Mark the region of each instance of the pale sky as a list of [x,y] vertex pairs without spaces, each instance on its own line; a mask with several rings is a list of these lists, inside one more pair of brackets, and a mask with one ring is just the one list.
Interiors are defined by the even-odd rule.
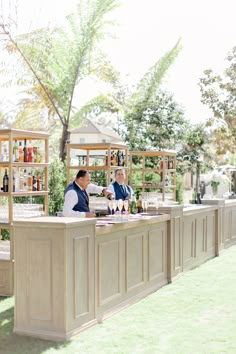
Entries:
[[[197,84],[202,74],[204,69],[211,68],[220,73],[224,67],[224,61],[227,54],[236,44],[236,28],[235,24],[236,0],[194,0],[121,0],[121,7],[113,14],[118,23],[116,31],[117,39],[109,40],[105,46],[110,58],[123,77],[134,83],[138,81],[149,68],[176,43],[181,36],[183,48],[176,61],[167,76],[164,85],[167,90],[174,93],[175,98],[185,109],[186,117],[194,122],[206,119],[209,115],[209,110],[200,103],[200,92]],[[61,23],[65,15],[74,9],[77,0],[67,0],[63,2],[52,0],[18,0],[19,8],[19,20],[26,31],[36,24]],[[6,6],[10,0],[0,0]]]

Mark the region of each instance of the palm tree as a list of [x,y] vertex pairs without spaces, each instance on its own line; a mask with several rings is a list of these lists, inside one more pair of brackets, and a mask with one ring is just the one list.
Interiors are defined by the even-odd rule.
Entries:
[[37,30],[31,33],[14,38],[7,25],[3,22],[0,24],[1,34],[7,39],[5,48],[11,53],[17,54],[23,64],[18,71],[20,75],[20,80],[16,74],[17,83],[26,85],[30,88],[24,92],[28,95],[20,101],[21,109],[16,119],[15,126],[20,122],[21,128],[26,106],[30,117],[31,121],[27,118],[25,124],[30,124],[35,126],[35,116],[38,117],[38,121],[45,126],[43,119],[49,118],[50,123],[47,128],[60,122],[62,129],[60,145],[60,158],[64,161],[66,154],[65,145],[69,138],[69,129],[70,121],[76,109],[73,105],[75,97],[76,89],[81,80],[90,74],[100,70],[104,57],[98,46],[100,41],[104,36],[107,25],[111,23],[107,17],[110,12],[118,5],[117,0],[80,0],[77,6],[77,13],[67,16],[67,28],[56,28],[50,32],[47,30]]

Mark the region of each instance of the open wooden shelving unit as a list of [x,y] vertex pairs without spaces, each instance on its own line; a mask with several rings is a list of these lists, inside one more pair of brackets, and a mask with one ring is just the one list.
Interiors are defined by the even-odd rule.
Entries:
[[[176,200],[176,152],[172,151],[129,151],[130,160],[129,179],[131,185],[133,189],[140,189],[142,194],[148,191],[158,191],[162,196],[162,200],[165,201],[166,195],[167,190],[171,191],[172,196],[172,200]],[[148,174],[154,176],[157,182],[148,181]],[[141,184],[134,184],[134,179],[139,179]]]
[[[107,185],[109,185],[113,176],[114,170],[118,168],[123,168],[128,170],[129,158],[129,147],[123,144],[109,143],[99,143],[77,144],[66,144],[67,152],[67,183],[71,182],[71,171],[76,170],[75,175],[78,170],[99,171],[106,171],[106,177]],[[112,165],[111,160],[112,152],[117,153],[118,150],[122,151],[124,155],[124,166]],[[76,163],[72,163],[72,159],[73,159]],[[76,161],[76,157],[79,161]],[[128,176],[125,177],[128,179]],[[83,161],[83,163],[80,162]]]
[[[0,217],[0,230],[8,229],[10,236],[10,252],[9,257],[4,258],[0,256],[0,296],[11,295],[13,294],[13,275],[14,253],[14,243],[12,230],[12,226],[14,219],[14,214],[13,210],[14,202],[13,198],[18,197],[39,196],[43,196],[43,211],[44,215],[48,215],[48,182],[49,152],[48,154],[49,146],[49,134],[42,132],[31,131],[15,129],[0,129],[0,182],[1,188],[3,183],[3,176],[6,168],[9,180],[8,188],[8,192],[0,191],[0,207],[4,206],[7,198],[6,209],[6,219]],[[41,169],[44,173],[44,189],[39,191],[13,191],[13,175],[14,171],[19,171],[19,169]],[[37,140],[37,143],[43,150],[43,162],[17,162],[13,161],[13,147],[14,141],[25,141],[35,143]],[[3,158],[3,146],[7,146],[8,156]]]

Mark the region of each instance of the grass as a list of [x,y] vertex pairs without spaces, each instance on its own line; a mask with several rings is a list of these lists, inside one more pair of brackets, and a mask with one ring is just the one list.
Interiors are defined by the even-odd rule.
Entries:
[[236,354],[236,245],[224,251],[221,255],[186,273],[179,279],[173,283],[166,286],[139,302],[120,312],[112,317],[76,336],[71,341],[63,342],[47,341],[13,334],[14,298],[0,298],[0,354],[16,354],[41,353],[52,354],[56,353],[63,354],[149,354]]

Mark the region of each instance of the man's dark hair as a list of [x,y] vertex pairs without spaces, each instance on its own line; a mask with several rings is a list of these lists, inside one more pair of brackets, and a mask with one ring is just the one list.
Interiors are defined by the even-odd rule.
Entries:
[[79,170],[76,176],[76,179],[79,179],[77,178],[83,177],[87,174],[88,174],[90,173],[86,170]]

